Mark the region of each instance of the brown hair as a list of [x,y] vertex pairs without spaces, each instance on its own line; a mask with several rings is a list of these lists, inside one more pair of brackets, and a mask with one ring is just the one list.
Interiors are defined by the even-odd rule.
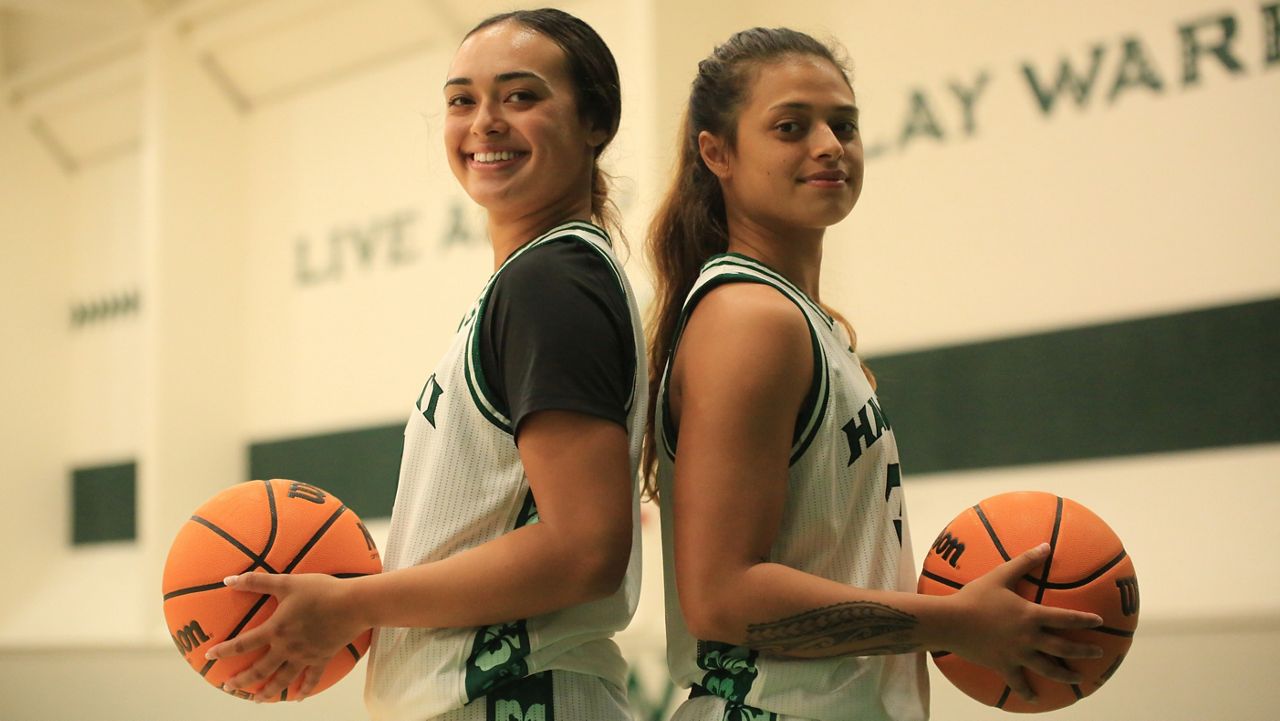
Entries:
[[608,131],[605,141],[595,149],[591,186],[592,198],[591,205],[592,219],[613,234],[621,236],[621,224],[618,209],[609,196],[611,177],[600,168],[598,159],[617,133],[621,115],[621,93],[619,76],[614,56],[597,32],[583,20],[553,7],[530,10],[520,10],[497,14],[484,19],[469,31],[464,39],[487,27],[510,21],[527,27],[555,42],[564,52],[573,84],[580,118],[592,128]]
[[[786,28],[756,28],[737,32],[699,63],[679,132],[677,161],[673,179],[649,228],[646,245],[655,275],[655,300],[650,312],[648,356],[650,379],[645,449],[642,467],[645,497],[657,500],[656,472],[657,456],[656,420],[658,393],[662,375],[671,354],[682,305],[707,258],[727,250],[728,231],[724,200],[719,180],[702,161],[697,136],[704,130],[724,139],[730,148],[735,147],[738,118],[759,66],[788,56],[807,55],[828,60],[849,80],[848,70],[835,49],[804,33]],[[856,347],[856,337],[851,326],[837,311],[823,308],[844,326]]]

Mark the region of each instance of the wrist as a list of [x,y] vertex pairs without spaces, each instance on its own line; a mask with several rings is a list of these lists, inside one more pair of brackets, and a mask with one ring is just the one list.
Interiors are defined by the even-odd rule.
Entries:
[[964,636],[972,622],[964,610],[964,599],[953,594],[945,596],[922,595],[921,600],[925,603],[922,609],[926,612],[922,621],[922,629],[921,648],[926,651],[944,651],[953,652],[962,645]]
[[337,579],[337,609],[343,618],[351,619],[354,625],[358,625],[360,629],[370,628],[376,625],[371,617],[370,605],[366,600],[367,577],[357,577],[345,579]]

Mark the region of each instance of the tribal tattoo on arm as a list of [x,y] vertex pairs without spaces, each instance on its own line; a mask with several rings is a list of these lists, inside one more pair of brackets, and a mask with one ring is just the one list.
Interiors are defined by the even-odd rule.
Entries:
[[918,625],[917,617],[886,605],[867,601],[834,604],[771,622],[748,625],[746,645],[765,653],[786,654],[821,651],[859,642],[880,639],[881,643],[848,650],[853,655],[883,655],[907,653],[920,650],[919,644],[908,642],[909,633]]

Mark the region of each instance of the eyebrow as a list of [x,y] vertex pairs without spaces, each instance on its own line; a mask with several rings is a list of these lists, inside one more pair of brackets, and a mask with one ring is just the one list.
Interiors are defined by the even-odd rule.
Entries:
[[[546,80],[538,74],[531,71],[520,70],[507,72],[496,75],[494,79],[496,83],[502,83],[522,79],[533,79],[541,82],[547,84]],[[463,77],[455,77],[447,80],[443,86],[448,87],[454,85],[470,85],[474,83],[471,78]]]
[[[811,104],[799,102],[785,102],[776,104],[770,107],[769,110],[786,109],[810,111],[814,108]],[[837,113],[844,113],[853,115],[855,119],[859,116],[859,111],[857,107],[853,105],[838,105],[832,109]]]

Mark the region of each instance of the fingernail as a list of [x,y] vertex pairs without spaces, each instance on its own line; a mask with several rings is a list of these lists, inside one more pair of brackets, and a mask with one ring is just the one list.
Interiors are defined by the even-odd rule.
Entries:
[[236,580],[238,579],[238,575],[231,575],[223,578],[223,583],[225,586],[229,586],[233,585]]

